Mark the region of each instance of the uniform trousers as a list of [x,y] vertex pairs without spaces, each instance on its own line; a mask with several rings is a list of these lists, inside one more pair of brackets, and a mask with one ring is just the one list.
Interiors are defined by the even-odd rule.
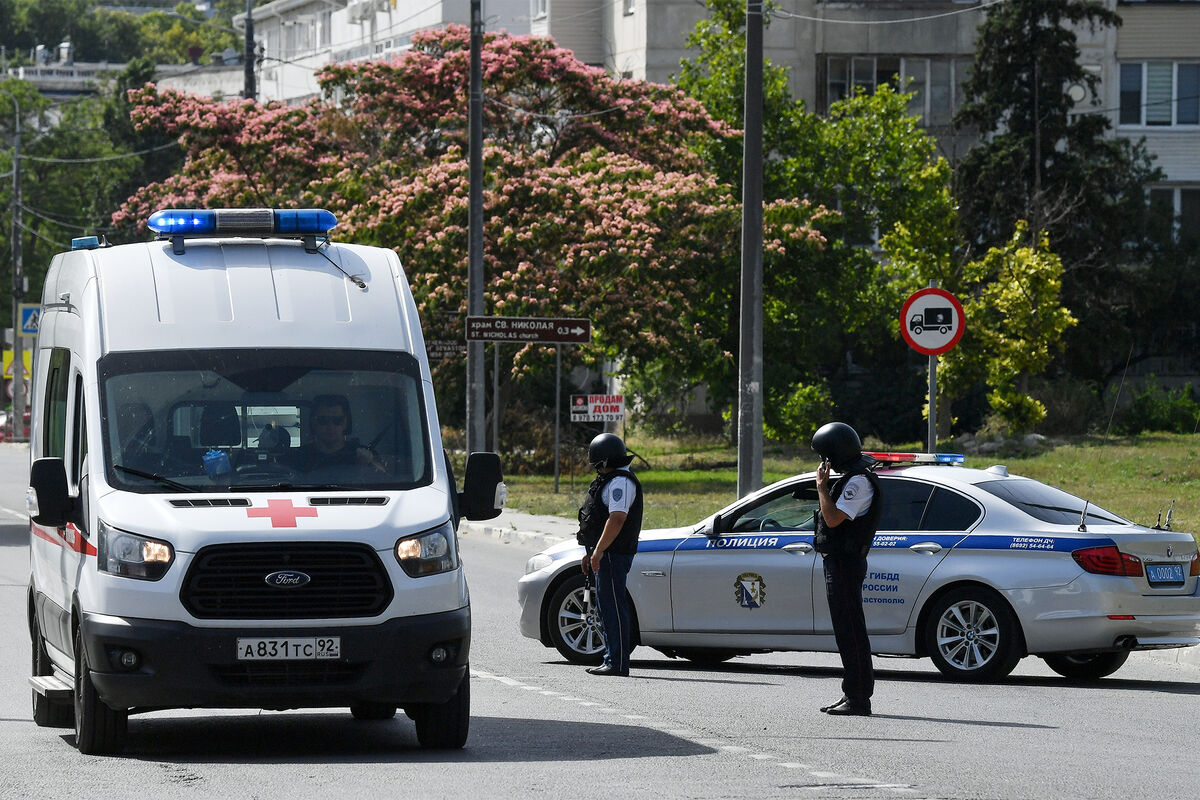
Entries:
[[830,554],[823,557],[826,592],[836,642],[844,670],[842,689],[844,696],[853,702],[869,704],[874,688],[873,665],[862,600],[862,588],[867,569],[867,558],[859,555]]
[[596,572],[596,589],[606,648],[604,658],[604,664],[619,672],[628,672],[631,646],[631,627],[626,586],[628,573],[632,567],[633,554],[606,552],[602,554],[599,568]]

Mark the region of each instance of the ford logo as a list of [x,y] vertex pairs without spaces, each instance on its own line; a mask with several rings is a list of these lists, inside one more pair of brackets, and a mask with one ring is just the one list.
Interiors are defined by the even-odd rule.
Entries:
[[283,570],[266,575],[264,579],[268,585],[276,587],[298,587],[309,583],[311,579],[309,575],[299,571]]

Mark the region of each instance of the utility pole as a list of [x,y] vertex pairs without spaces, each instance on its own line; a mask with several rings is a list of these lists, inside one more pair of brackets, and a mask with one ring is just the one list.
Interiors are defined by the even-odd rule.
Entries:
[[21,321],[20,308],[25,296],[25,278],[23,272],[23,251],[21,243],[22,219],[21,179],[20,166],[21,114],[17,97],[4,89],[0,91],[12,99],[15,111],[13,155],[13,191],[11,240],[13,269],[12,284],[13,370],[13,440],[24,441],[24,415],[27,403],[24,377],[24,342],[20,332]]
[[763,297],[762,218],[763,0],[747,0],[746,17],[746,55],[744,101],[743,197],[739,353],[738,444],[738,496],[742,497],[762,487],[763,427],[763,342],[762,321]]
[[[483,249],[482,70],[481,66],[482,32],[481,0],[471,0],[470,7],[469,145],[468,274],[467,316],[480,316],[484,315],[483,288]],[[485,406],[484,341],[467,341],[466,447],[468,453],[485,450]]]
[[246,11],[244,57],[244,97],[251,100],[256,99],[254,30],[252,14],[255,0],[246,0]]

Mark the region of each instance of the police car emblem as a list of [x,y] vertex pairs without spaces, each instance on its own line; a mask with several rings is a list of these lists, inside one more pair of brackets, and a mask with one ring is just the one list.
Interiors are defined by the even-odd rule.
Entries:
[[765,582],[761,575],[748,572],[738,576],[734,583],[735,598],[741,607],[750,608],[757,608],[765,604]]

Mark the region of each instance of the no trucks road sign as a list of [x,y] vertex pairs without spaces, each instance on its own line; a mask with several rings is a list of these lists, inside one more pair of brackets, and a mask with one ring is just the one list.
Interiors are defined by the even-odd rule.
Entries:
[[932,356],[939,355],[952,349],[962,337],[965,322],[963,309],[957,298],[948,291],[933,286],[918,291],[911,295],[902,307],[899,320],[901,332],[906,342],[917,352]]

